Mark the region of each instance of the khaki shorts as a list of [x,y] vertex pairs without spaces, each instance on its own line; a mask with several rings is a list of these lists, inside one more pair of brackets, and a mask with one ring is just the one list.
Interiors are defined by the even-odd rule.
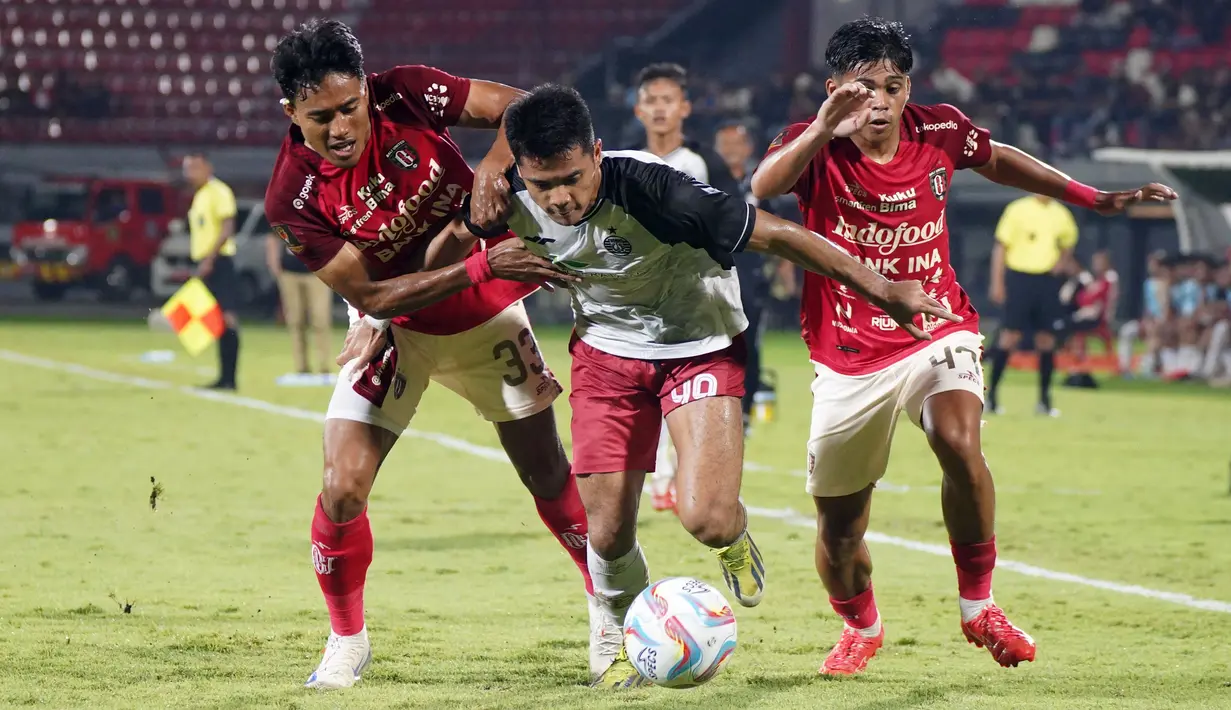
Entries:
[[812,384],[814,403],[808,447],[808,475],[806,490],[815,497],[834,497],[854,494],[882,478],[886,471],[894,431],[899,413],[904,411],[913,423],[920,427],[924,403],[932,395],[955,390],[969,391],[983,401],[984,383],[981,365],[982,335],[963,331],[948,335],[876,373],[853,376],[839,374],[815,362],[816,377]]
[[470,330],[454,335],[429,335],[394,326],[390,328],[392,345],[381,359],[368,366],[356,382],[340,377],[325,417],[365,422],[401,434],[414,416],[422,396],[430,381],[436,381],[469,401],[486,420],[499,423],[527,418],[550,407],[562,389],[540,355],[524,306],[520,302],[510,306],[492,319]]

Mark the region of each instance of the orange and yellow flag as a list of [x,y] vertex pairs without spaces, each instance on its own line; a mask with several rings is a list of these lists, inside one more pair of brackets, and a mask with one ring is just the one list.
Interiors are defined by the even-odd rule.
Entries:
[[164,305],[161,310],[189,354],[195,356],[201,353],[217,340],[225,330],[225,324],[222,311],[209,289],[199,278],[193,277],[186,282]]

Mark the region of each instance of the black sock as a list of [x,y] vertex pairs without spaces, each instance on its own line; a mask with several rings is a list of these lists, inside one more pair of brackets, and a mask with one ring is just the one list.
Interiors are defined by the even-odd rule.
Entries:
[[220,358],[220,372],[219,383],[227,385],[235,385],[239,345],[238,330],[231,328],[227,328],[220,337],[218,343]]
[[1054,369],[1054,351],[1041,351],[1038,356],[1040,404],[1049,409],[1051,408],[1050,390],[1053,371]]
[[990,361],[991,369],[991,373],[990,384],[988,394],[989,405],[994,408],[997,402],[997,394],[1000,383],[1007,368],[1007,364],[1009,355],[1008,351],[1002,348],[996,347],[989,350],[987,354]]

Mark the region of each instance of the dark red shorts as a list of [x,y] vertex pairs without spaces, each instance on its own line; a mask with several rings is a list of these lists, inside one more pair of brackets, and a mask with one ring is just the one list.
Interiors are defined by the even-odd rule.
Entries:
[[673,410],[697,399],[720,396],[740,398],[744,395],[746,349],[743,335],[738,335],[727,349],[693,357],[665,360],[644,360],[619,357],[601,351],[583,342],[574,334],[569,347],[572,358],[570,405],[572,409],[573,472],[577,474],[606,473],[624,471],[653,471],[663,418]]

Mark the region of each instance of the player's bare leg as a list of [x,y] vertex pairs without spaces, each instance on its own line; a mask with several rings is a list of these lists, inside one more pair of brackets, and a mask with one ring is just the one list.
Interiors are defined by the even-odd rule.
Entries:
[[925,401],[922,414],[923,429],[943,471],[942,492],[942,508],[957,571],[963,631],[969,642],[988,649],[1002,666],[1015,666],[1024,661],[1034,661],[1036,648],[1032,638],[1009,622],[992,598],[992,579],[996,558],[994,527],[995,495],[993,479],[981,450],[980,429],[982,406],[978,396],[971,392],[956,390],[935,394]]
[[636,537],[637,515],[646,475],[643,470],[582,475],[577,477],[577,485],[585,505],[589,528],[587,549],[589,570],[593,581],[594,598],[599,613],[604,656],[611,658],[606,668],[592,670],[595,687],[624,688],[640,686],[645,682],[628,661],[623,644],[623,622],[631,603],[649,584],[649,572],[645,557]]
[[679,459],[677,475],[677,513],[683,525],[699,542],[713,548],[721,564],[726,582],[740,604],[750,607],[758,605],[764,592],[765,570],[761,554],[747,531],[747,514],[739,498],[742,475],[744,439],[741,400],[733,396],[702,397],[673,410],[667,417],[671,438],[675,442]]
[[363,616],[363,593],[367,570],[373,557],[373,540],[366,510],[368,497],[380,466],[398,438],[393,432],[374,425],[343,419],[326,419],[324,434],[324,463],[323,484],[312,525],[312,558],[318,580],[330,614],[331,630],[322,661],[305,685],[312,688],[331,689],[350,687],[360,679],[372,656]]
[[824,661],[818,672],[824,675],[851,675],[861,672],[883,644],[884,632],[875,602],[871,579],[872,565],[869,551],[864,540],[870,517],[870,506],[874,483],[857,492],[846,496],[814,497],[818,518],[815,564],[819,576],[830,597],[831,606],[845,622],[841,636]]

